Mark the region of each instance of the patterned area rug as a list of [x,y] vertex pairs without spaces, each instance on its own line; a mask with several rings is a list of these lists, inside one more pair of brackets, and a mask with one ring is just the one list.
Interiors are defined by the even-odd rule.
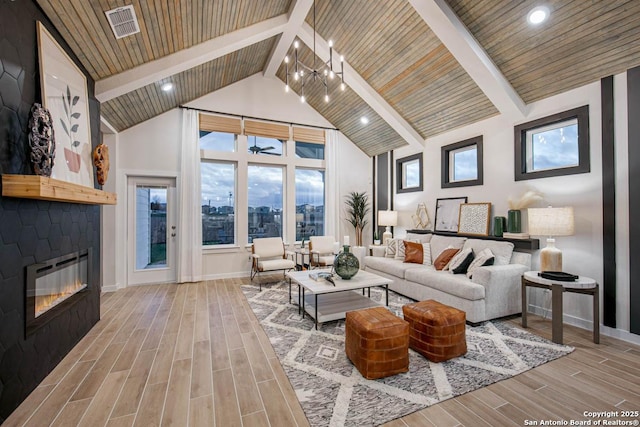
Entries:
[[[344,348],[344,320],[324,323],[316,331],[310,316],[300,317],[297,305],[289,304],[288,282],[263,285],[262,293],[257,286],[246,285],[242,289],[251,307],[266,333],[297,395],[311,426],[363,426],[378,425],[406,415],[436,403],[474,390],[513,376],[572,352],[572,347],[558,345],[503,322],[488,322],[476,327],[467,326],[466,334],[468,351],[465,356],[441,363],[432,363],[410,349],[410,372],[376,380],[365,380],[345,355]],[[402,317],[402,305],[413,301],[389,291],[389,310]],[[380,302],[384,301],[384,291],[372,288],[370,296]],[[297,286],[294,285],[292,301],[297,302]]]

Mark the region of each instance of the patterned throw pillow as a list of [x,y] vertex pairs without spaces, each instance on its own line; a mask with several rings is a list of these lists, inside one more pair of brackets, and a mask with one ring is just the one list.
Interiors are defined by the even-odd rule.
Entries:
[[408,241],[404,241],[405,254],[404,261],[406,263],[411,263],[422,264],[424,256],[423,253],[423,245],[419,243],[416,243]]
[[432,265],[431,256],[431,248],[430,243],[422,243],[423,251],[423,259],[422,264],[428,266]]
[[468,268],[474,259],[474,255],[471,248],[467,248],[459,252],[453,257],[446,268],[453,274],[459,274],[466,273]]
[[469,266],[467,270],[467,277],[472,278],[474,270],[482,266],[493,265],[495,258],[492,252],[489,248],[486,248],[481,251],[477,255]]
[[436,270],[443,270],[451,260],[459,251],[459,249],[452,248],[444,249],[436,259],[433,264]]
[[385,257],[388,258],[395,258],[396,256],[398,245],[398,241],[397,239],[393,239],[388,242],[385,253]]

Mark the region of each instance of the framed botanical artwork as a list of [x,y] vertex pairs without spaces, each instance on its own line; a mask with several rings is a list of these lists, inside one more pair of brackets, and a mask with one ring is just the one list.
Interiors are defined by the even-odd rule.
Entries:
[[86,77],[64,50],[60,46],[42,23],[37,22],[39,54],[40,74],[43,106],[49,110],[52,118],[56,145],[55,160],[51,176],[53,178],[94,188],[89,108]]
[[458,232],[459,216],[459,207],[467,202],[467,197],[458,197],[456,198],[438,198],[436,204],[435,222],[434,231],[439,232],[450,232],[454,233]]
[[461,204],[459,208],[459,226],[458,233],[462,234],[479,235],[488,235],[489,231],[489,223],[491,207],[491,203],[471,203],[467,204]]

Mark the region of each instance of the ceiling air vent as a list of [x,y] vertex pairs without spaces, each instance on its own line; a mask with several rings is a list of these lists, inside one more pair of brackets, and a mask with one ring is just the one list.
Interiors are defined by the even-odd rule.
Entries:
[[140,31],[134,8],[131,4],[127,6],[121,7],[105,12],[106,15],[115,36],[118,39],[141,32]]

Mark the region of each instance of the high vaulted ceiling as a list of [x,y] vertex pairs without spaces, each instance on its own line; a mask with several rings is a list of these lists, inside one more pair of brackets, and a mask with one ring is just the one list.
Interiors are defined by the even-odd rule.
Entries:
[[[316,0],[316,53],[318,62],[329,58],[328,39],[335,41],[334,64],[339,68],[339,56],[344,54],[346,91],[333,90],[329,104],[324,102],[324,88],[312,85],[304,86],[307,102],[371,157],[408,144],[420,150],[426,138],[503,112],[526,118],[527,104],[640,65],[640,0],[547,0],[543,3],[551,10],[551,19],[536,28],[526,23],[526,15],[539,1],[515,0]],[[38,2],[96,82],[96,96],[102,103],[101,116],[119,132],[194,99],[258,73],[286,81],[283,60],[295,39],[302,41],[300,56],[307,64],[313,60],[313,0],[38,0]],[[141,32],[118,40],[114,37],[104,12],[128,4],[134,5]],[[159,87],[168,80],[176,85],[174,91],[166,94]],[[370,118],[366,126],[360,122],[361,115]]]

